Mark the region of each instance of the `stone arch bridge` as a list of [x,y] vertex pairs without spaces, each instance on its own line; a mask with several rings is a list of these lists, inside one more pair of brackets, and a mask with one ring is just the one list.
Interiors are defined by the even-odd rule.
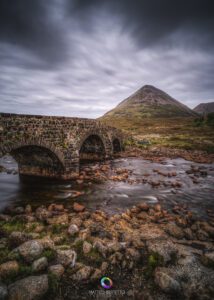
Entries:
[[117,152],[123,150],[124,138],[122,131],[115,128],[109,127],[102,124],[98,121],[90,119],[28,115],[24,115],[0,113],[0,157],[9,154],[18,162],[19,174],[67,179],[75,178],[79,173],[79,164],[81,160],[98,160],[111,158]]

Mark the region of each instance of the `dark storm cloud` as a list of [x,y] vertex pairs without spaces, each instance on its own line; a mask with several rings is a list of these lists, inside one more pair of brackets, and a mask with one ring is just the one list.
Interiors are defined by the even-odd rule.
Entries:
[[[82,13],[86,19],[91,19],[91,13],[96,14],[100,9],[109,10],[111,14],[119,16],[123,22],[125,32],[126,31],[130,31],[140,44],[145,47],[158,43],[172,37],[173,33],[180,30],[185,34],[189,34],[190,37],[189,44],[201,43],[201,46],[207,47],[214,44],[214,5],[212,0],[179,0],[181,1],[163,0],[159,1],[155,0],[116,0],[75,0],[70,2],[71,12],[75,11],[78,17]],[[182,42],[182,37],[180,36],[180,40],[176,40],[177,43]],[[86,27],[88,23],[85,21]]]
[[57,0],[0,0],[0,40],[15,46],[23,47],[31,51],[42,58],[47,62],[52,62],[60,60],[64,54],[65,42],[62,32],[62,25],[60,21],[60,11],[57,12],[55,9],[58,3]]
[[214,92],[214,59],[213,55],[214,37],[214,23],[213,10],[211,1],[188,0],[184,1],[154,0],[147,1],[131,0],[0,0],[0,111],[90,117],[97,117],[111,109],[121,101],[145,84],[152,84],[164,90],[180,101],[192,107],[201,102],[213,101]]

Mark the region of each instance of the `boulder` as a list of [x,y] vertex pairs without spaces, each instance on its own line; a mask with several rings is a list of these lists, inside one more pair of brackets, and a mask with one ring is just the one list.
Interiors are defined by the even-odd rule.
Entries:
[[73,204],[73,208],[75,212],[83,212],[85,210],[85,206],[80,204],[76,202]]
[[148,211],[150,207],[147,203],[143,202],[137,205],[137,206],[141,211],[148,212]]
[[85,241],[84,240],[83,247],[83,252],[84,254],[88,254],[92,249],[92,246],[89,242]]
[[77,271],[72,277],[72,279],[77,281],[81,281],[89,279],[90,275],[91,275],[92,269],[90,266],[84,266],[84,267]]
[[40,276],[30,276],[23,279],[19,280],[12,284],[8,287],[9,292],[9,296],[8,299],[11,300],[35,300],[42,299],[47,292],[49,287],[48,280],[48,276],[46,275],[42,275]]
[[6,222],[10,221],[11,217],[11,216],[4,214],[0,214],[0,221],[6,221]]
[[108,266],[108,262],[104,261],[101,265],[101,268],[100,268],[103,274],[104,273],[105,273],[108,268],[109,264]]
[[143,239],[141,240],[146,240],[161,239],[168,238],[167,234],[164,231],[159,225],[146,223],[146,224],[141,225],[140,231],[140,235],[139,238]]
[[42,245],[44,249],[54,249],[55,247],[54,241],[48,236],[46,236],[41,239],[36,240]]
[[42,253],[44,249],[42,245],[39,241],[33,240],[32,240],[24,243],[17,248],[16,249],[19,253],[24,259],[24,260],[28,262],[32,262],[35,259],[39,257]]
[[26,205],[25,210],[26,215],[27,214],[31,214],[32,213],[32,209],[31,205],[27,204],[29,205]]
[[155,272],[155,282],[162,291],[166,293],[171,293],[176,294],[180,293],[181,289],[181,287],[178,281],[171,277],[167,272],[165,268],[157,268]]
[[22,244],[28,240],[29,240],[29,235],[26,234],[26,233],[18,231],[15,231],[11,233],[9,237],[9,244],[14,247],[16,247]]
[[112,252],[110,253],[121,251],[123,248],[122,244],[116,241],[108,243],[107,247],[109,252]]
[[64,214],[56,216],[55,216],[51,218],[49,218],[48,217],[47,222],[49,225],[62,224],[68,224],[68,214]]
[[75,251],[70,249],[68,250],[57,250],[57,262],[58,264],[62,264],[64,267],[68,267],[68,266],[72,267],[75,266],[76,261],[77,257],[77,255]]
[[172,241],[168,239],[169,240],[155,240],[147,241],[146,244],[149,253],[156,253],[162,258],[164,263],[167,263],[171,261],[172,260],[174,260],[178,252],[178,250],[176,246]]
[[41,206],[37,208],[35,212],[35,215],[38,220],[43,221],[47,220],[47,217],[48,219],[51,215],[51,213],[43,206]]
[[128,260],[136,261],[140,261],[139,260],[141,256],[139,251],[133,248],[128,248],[127,250],[126,248],[126,251],[125,255]]
[[19,266],[18,262],[14,260],[15,261],[9,261],[4,263],[0,265],[0,278],[6,277],[11,275],[9,274],[14,274],[18,272],[19,270]]
[[58,265],[54,265],[50,266],[48,270],[49,270],[49,273],[53,274],[58,278],[60,279],[64,273],[65,269],[61,264],[56,264]]
[[64,211],[64,205],[62,204],[51,204],[50,206],[49,204],[48,211],[57,211],[61,212]]
[[209,236],[207,232],[201,229],[200,228],[197,232],[197,238],[201,241],[208,241],[209,240]]
[[184,238],[184,233],[182,229],[175,224],[171,223],[167,224],[165,227],[165,231],[170,235],[178,239],[180,239]]
[[76,235],[79,231],[79,229],[77,225],[73,224],[69,226],[68,230],[68,234],[71,236],[72,236]]
[[47,267],[48,265],[48,261],[46,257],[42,257],[38,259],[33,262],[32,267],[33,272],[37,272],[44,271]]
[[108,248],[105,246],[104,246],[102,242],[97,240],[97,241],[94,242],[93,247],[94,248],[104,257],[106,257],[106,255]]

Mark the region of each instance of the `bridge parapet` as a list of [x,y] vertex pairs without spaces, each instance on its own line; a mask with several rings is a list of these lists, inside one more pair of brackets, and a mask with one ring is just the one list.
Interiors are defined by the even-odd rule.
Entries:
[[90,159],[95,158],[108,158],[112,156],[115,151],[114,147],[116,141],[119,148],[115,150],[120,151],[123,147],[123,134],[120,130],[107,126],[96,120],[89,119],[32,115],[25,115],[0,113],[0,157],[8,153],[12,155],[18,162],[20,174],[41,176],[54,177],[68,179],[77,176],[79,172],[79,164],[80,158]]

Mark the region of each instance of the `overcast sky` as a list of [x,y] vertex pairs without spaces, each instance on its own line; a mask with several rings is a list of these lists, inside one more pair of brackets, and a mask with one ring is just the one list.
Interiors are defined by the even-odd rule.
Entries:
[[214,15],[212,0],[181,0],[177,1],[167,0],[0,0],[0,112],[9,112],[34,114],[59,115],[94,118],[102,115],[144,85],[149,84],[161,89],[168,93],[173,97],[192,108],[202,102],[209,102],[214,101]]

